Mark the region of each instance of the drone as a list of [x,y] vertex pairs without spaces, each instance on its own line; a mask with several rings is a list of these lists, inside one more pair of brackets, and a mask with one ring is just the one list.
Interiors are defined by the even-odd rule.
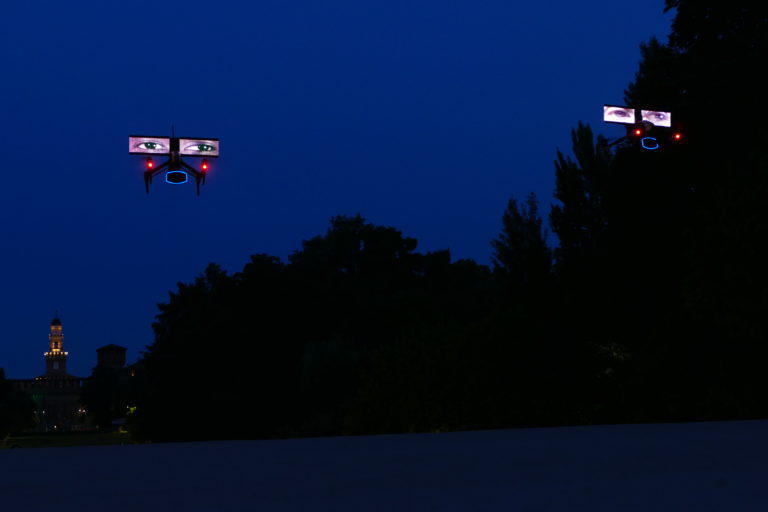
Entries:
[[627,130],[627,134],[608,145],[612,146],[624,142],[637,141],[642,149],[653,151],[659,149],[667,140],[674,143],[682,141],[683,135],[681,131],[672,129],[672,112],[654,110],[638,109],[631,107],[604,105],[603,120],[608,123],[624,124]]
[[[195,179],[197,196],[200,194],[200,185],[205,183],[205,179],[210,167],[207,158],[218,158],[220,150],[219,139],[209,138],[176,137],[172,130],[172,137],[137,135],[129,135],[129,154],[140,155],[146,155],[144,177],[146,193],[149,194],[149,188],[153,178],[161,173],[165,173],[165,181],[170,184],[183,184],[189,181],[190,174]],[[182,156],[187,157],[203,157],[198,170],[182,160]],[[166,161],[156,165],[152,156],[167,157]]]

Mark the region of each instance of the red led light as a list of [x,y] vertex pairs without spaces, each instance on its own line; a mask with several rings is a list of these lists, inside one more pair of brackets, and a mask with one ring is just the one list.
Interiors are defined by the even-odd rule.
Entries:
[[203,160],[201,167],[203,171],[207,171],[208,169],[208,165],[207,161]]
[[148,169],[152,169],[154,166],[154,164],[151,158],[148,158],[146,164],[146,165]]
[[639,136],[643,134],[643,130],[639,129],[635,129],[634,132],[635,135]]
[[682,134],[680,133],[675,133],[673,137],[676,140],[681,140],[682,136]]

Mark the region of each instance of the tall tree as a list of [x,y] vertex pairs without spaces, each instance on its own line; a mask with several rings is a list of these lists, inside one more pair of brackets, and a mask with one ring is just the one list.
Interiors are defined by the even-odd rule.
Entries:
[[492,260],[495,272],[514,293],[526,293],[546,287],[549,283],[552,258],[551,252],[546,242],[546,233],[542,227],[542,220],[538,213],[538,204],[535,194],[531,193],[528,197],[525,204],[520,207],[514,198],[510,199],[502,218],[502,229],[500,235],[491,242],[493,249]]
[[607,203],[606,197],[610,178],[610,167],[612,156],[608,147],[608,141],[600,135],[596,140],[590,127],[580,123],[571,134],[573,144],[572,148],[575,159],[565,156],[559,149],[555,163],[556,175],[556,187],[554,195],[559,202],[551,207],[550,222],[553,230],[560,242],[555,252],[559,274],[574,278],[573,267],[580,275],[589,265],[603,241],[608,222]]
[[683,130],[685,142],[675,149],[651,153],[627,150],[617,154],[613,164],[614,184],[608,197],[610,253],[632,270],[619,280],[625,284],[616,301],[645,314],[636,353],[633,398],[646,419],[720,419],[753,416],[766,413],[761,397],[768,383],[755,361],[765,359],[768,343],[764,297],[768,295],[768,252],[760,241],[768,237],[768,216],[763,203],[768,190],[768,132],[759,65],[768,53],[768,9],[764,4],[717,1],[667,0],[666,7],[677,10],[667,45],[654,40],[644,45],[638,73],[625,92],[627,105],[671,111],[674,125]]

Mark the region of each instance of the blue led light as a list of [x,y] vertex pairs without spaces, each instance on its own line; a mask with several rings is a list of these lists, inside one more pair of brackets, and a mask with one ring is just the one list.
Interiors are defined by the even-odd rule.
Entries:
[[184,171],[168,171],[165,176],[165,182],[172,184],[182,184],[188,182],[188,174]]
[[652,137],[645,137],[640,140],[642,148],[649,150],[655,150],[659,148],[659,144],[656,138]]

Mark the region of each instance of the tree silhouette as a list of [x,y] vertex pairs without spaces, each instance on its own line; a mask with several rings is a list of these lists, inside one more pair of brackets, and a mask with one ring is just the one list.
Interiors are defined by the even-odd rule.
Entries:
[[2,440],[2,446],[6,444],[8,437],[12,434],[31,427],[35,426],[35,404],[31,397],[25,392],[18,390],[13,390],[10,383],[6,380],[4,369],[0,367],[0,440]]
[[126,409],[128,405],[121,381],[119,370],[106,367],[97,367],[84,385],[81,392],[81,402],[85,408],[92,423],[102,429],[111,427],[113,421],[126,416]]
[[510,199],[502,218],[502,230],[498,238],[491,242],[493,249],[492,259],[494,270],[507,285],[508,289],[528,295],[535,290],[540,290],[549,286],[552,255],[546,241],[546,234],[542,228],[542,220],[538,213],[538,201],[532,192],[522,207],[518,206],[516,199]]
[[285,263],[269,255],[253,255],[241,272],[231,275],[212,264],[190,284],[180,283],[156,316],[155,338],[140,363],[145,387],[132,425],[137,436],[155,440],[241,438],[424,431],[609,422],[747,418],[768,415],[764,397],[768,379],[761,365],[768,355],[768,251],[760,241],[768,237],[768,134],[758,70],[768,47],[768,7],[668,0],[667,9],[678,9],[668,45],[653,39],[642,46],[638,74],[624,92],[629,105],[673,112],[673,123],[685,130],[682,143],[650,152],[629,144],[613,144],[581,123],[572,131],[573,157],[557,151],[555,200],[548,220],[560,243],[550,252],[535,198],[508,201],[499,236],[491,242],[493,270],[470,260],[452,261],[448,250],[418,253],[417,241],[393,227],[371,225],[361,215],[333,217],[326,232],[303,242]]
[[[290,257],[288,265],[269,255],[253,255],[242,271],[230,276],[213,264],[191,284],[180,283],[158,315],[154,325],[155,339],[140,363],[144,371],[145,390],[131,423],[138,438],[161,440],[339,434],[345,429],[359,433],[372,425],[360,411],[368,406],[358,400],[362,389],[381,387],[373,367],[382,368],[383,355],[399,347],[416,332],[432,332],[450,325],[461,330],[466,323],[485,314],[495,292],[488,268],[466,260],[451,263],[447,250],[424,254],[414,252],[418,243],[395,228],[371,225],[358,215],[334,217],[326,234],[306,240]],[[216,404],[213,411],[206,404]]]
[[[683,129],[685,143],[655,152],[619,146],[608,152],[605,143],[593,143],[584,126],[574,132],[575,163],[558,155],[556,197],[563,203],[554,207],[550,219],[561,244],[556,254],[564,301],[563,321],[574,324],[572,332],[595,348],[596,402],[619,413],[613,420],[681,420],[755,417],[767,412],[759,397],[767,382],[753,362],[765,357],[766,346],[763,291],[768,288],[763,243],[768,222],[762,203],[766,192],[766,131],[755,63],[765,55],[768,24],[765,6],[707,5],[683,0],[666,4],[677,10],[669,45],[653,40],[643,46],[638,74],[625,92],[627,105],[672,111],[674,124]],[[755,105],[745,110],[735,105]]]
[[561,204],[553,204],[550,216],[550,223],[560,242],[556,251],[557,267],[560,274],[571,278],[575,278],[569,267],[578,268],[578,273],[583,274],[584,269],[588,268],[603,241],[608,221],[607,202],[606,195],[609,187],[611,156],[606,138],[599,136],[595,142],[591,127],[579,123],[578,127],[571,132],[575,161],[558,150],[555,163],[556,175],[556,187],[554,196]]

